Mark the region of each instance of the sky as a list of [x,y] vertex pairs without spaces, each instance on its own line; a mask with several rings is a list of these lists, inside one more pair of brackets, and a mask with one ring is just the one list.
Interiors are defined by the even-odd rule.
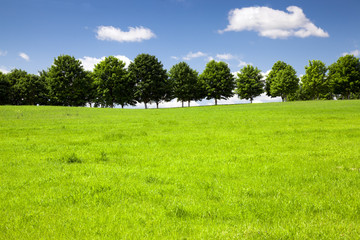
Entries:
[[[299,76],[303,75],[309,60],[321,60],[328,66],[345,54],[352,54],[360,58],[360,0],[354,0],[227,0],[137,0],[127,1],[105,0],[101,1],[91,0],[0,0],[0,71],[6,73],[16,68],[35,74],[50,67],[57,56],[67,54],[81,60],[85,69],[90,70],[106,56],[115,56],[129,64],[140,52],[155,55],[168,71],[177,62],[185,61],[194,69],[201,73],[209,60],[224,61],[228,63],[232,72],[238,72],[243,66],[250,64],[258,68],[264,73],[268,72],[276,61],[283,61],[293,66]],[[271,99],[263,95],[256,98],[254,102],[280,101],[279,97]],[[248,103],[235,97],[229,100],[220,102],[220,104]],[[181,106],[174,101],[159,106]],[[191,105],[199,105],[213,104],[212,100]]]

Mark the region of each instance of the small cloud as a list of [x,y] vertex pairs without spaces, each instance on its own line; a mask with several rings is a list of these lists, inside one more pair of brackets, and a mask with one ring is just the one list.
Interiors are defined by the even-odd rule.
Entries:
[[123,31],[119,28],[116,28],[112,26],[99,26],[96,31],[97,35],[97,39],[102,40],[114,41],[121,42],[140,42],[144,40],[148,40],[155,37],[157,36],[149,29],[141,26],[139,27],[129,27],[129,31]]
[[348,53],[348,52],[343,53],[342,56],[348,55],[352,55],[356,57],[360,55],[360,50],[355,50]]
[[254,65],[252,63],[243,61],[241,60],[239,60],[238,68],[239,67],[243,67],[249,65]]
[[0,56],[6,56],[7,55],[7,51],[4,51],[0,50]]
[[[89,71],[93,71],[95,65],[99,63],[105,59],[105,56],[104,56],[100,58],[96,58],[87,56],[83,56],[85,57],[79,59],[82,63],[83,66],[85,70]],[[115,57],[121,60],[125,63],[125,67],[127,68],[131,62],[131,60],[125,56],[121,55],[117,55],[113,57]]]
[[9,73],[10,71],[7,67],[3,66],[0,66],[0,72],[4,73],[5,74]]
[[211,56],[210,55],[207,59],[207,61],[211,61],[215,59]]
[[322,29],[314,25],[305,15],[302,9],[296,6],[289,6],[287,9],[288,12],[277,10],[267,7],[248,7],[239,9],[237,8],[230,11],[228,15],[229,25],[223,30],[217,32],[222,33],[232,31],[238,32],[243,31],[257,31],[260,36],[275,39],[281,38],[282,40],[292,36],[297,37],[304,38],[312,36],[321,37],[329,37],[329,34]]
[[231,55],[233,54],[226,53],[228,54],[218,54],[217,53],[216,58],[222,60],[228,60],[235,59],[238,57]]
[[191,53],[188,53],[184,58],[183,56],[183,60],[190,60],[194,58],[204,57],[208,55],[207,54],[200,51],[199,51],[195,53],[189,52]]
[[263,76],[263,79],[266,79],[268,75],[271,71],[271,69],[265,72],[263,72],[259,73]]
[[179,60],[179,57],[173,56],[171,56],[171,59],[178,60]]
[[26,53],[20,52],[19,55],[21,58],[27,61],[31,60],[30,59],[30,58]]

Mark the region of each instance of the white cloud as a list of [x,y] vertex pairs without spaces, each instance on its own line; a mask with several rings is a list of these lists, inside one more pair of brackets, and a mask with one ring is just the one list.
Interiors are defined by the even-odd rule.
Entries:
[[171,59],[178,60],[179,60],[179,57],[175,56],[171,56]]
[[243,61],[241,60],[239,60],[238,68],[239,67],[243,67],[249,65],[254,65],[252,63]]
[[324,37],[329,37],[329,34],[322,29],[315,26],[305,15],[302,9],[296,6],[289,6],[287,9],[288,12],[277,10],[267,7],[250,7],[238,9],[234,9],[230,11],[228,16],[229,24],[224,30],[220,30],[219,33],[230,31],[253,31],[258,32],[260,36],[267,37],[274,39],[281,38],[287,38],[292,36],[304,38],[309,36]]
[[7,51],[4,51],[0,50],[0,56],[6,56],[7,55]]
[[211,61],[215,59],[211,56],[210,55],[207,59],[207,61]]
[[346,52],[342,54],[343,56],[348,55],[354,55],[356,57],[360,55],[360,50],[355,50],[350,52],[348,52],[350,53]]
[[[95,65],[99,63],[105,59],[105,56],[104,56],[100,58],[97,58],[85,56],[84,57],[79,59],[82,63],[83,66],[85,70],[90,71],[91,71],[94,69]],[[117,55],[113,57],[115,57],[121,60],[125,63],[125,67],[127,68],[131,62],[131,60],[125,56],[121,55]]]
[[30,59],[30,58],[26,53],[20,52],[19,55],[21,58],[27,61],[31,60]]
[[200,51],[199,51],[195,53],[189,52],[191,53],[188,53],[184,58],[183,56],[183,60],[190,60],[194,58],[204,57],[208,55],[207,54]]
[[229,60],[237,58],[238,57],[231,55],[233,54],[225,53],[227,54],[223,53],[225,54],[217,54],[216,57],[217,59],[224,60]]
[[11,71],[9,70],[8,69],[8,68],[4,66],[0,66],[0,72],[1,72],[5,74],[9,73]]
[[137,27],[129,27],[129,31],[126,32],[121,30],[120,28],[116,28],[112,26],[99,26],[97,30],[97,35],[96,37],[100,40],[116,41],[121,42],[140,42],[144,40],[148,40],[152,38],[157,37],[156,36],[150,29],[142,27],[143,26]]

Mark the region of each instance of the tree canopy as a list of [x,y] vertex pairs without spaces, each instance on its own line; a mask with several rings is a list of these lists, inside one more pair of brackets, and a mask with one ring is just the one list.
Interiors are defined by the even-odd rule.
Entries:
[[234,77],[230,70],[230,69],[226,63],[221,61],[217,62],[214,60],[212,60],[207,63],[204,71],[200,76],[201,83],[205,89],[206,99],[215,99],[215,105],[217,105],[217,100],[224,99],[228,99],[234,95],[235,83]]
[[336,63],[329,66],[329,77],[335,94],[340,94],[344,98],[350,99],[351,94],[355,95],[359,95],[360,91],[360,59],[352,55],[346,55],[339,58]]
[[262,76],[261,72],[258,68],[251,65],[248,65],[243,67],[237,75],[236,84],[237,82],[237,87],[236,92],[241,99],[245,99],[250,100],[251,104],[253,100],[253,99],[258,96],[264,92],[264,84],[262,81]]
[[95,66],[93,73],[96,100],[98,102],[104,106],[108,106],[112,107],[116,104],[120,104],[123,108],[126,105],[135,105],[136,101],[134,99],[134,91],[135,83],[132,77],[131,79],[128,72],[125,68],[125,63],[113,56],[109,56]]
[[157,107],[161,101],[169,101],[173,98],[172,89],[172,85],[168,79],[167,71],[163,67],[162,63],[154,56],[147,54],[139,54],[129,66],[130,77],[134,79],[136,85],[135,92],[135,99],[139,102],[144,102],[146,109],[148,103],[155,102]]
[[181,62],[171,67],[169,73],[169,77],[173,84],[174,90],[174,95],[178,100],[182,102],[182,107],[184,102],[188,102],[188,106],[190,106],[190,101],[194,100],[194,101],[202,99],[199,93],[201,87],[199,83],[197,71],[191,69],[189,65],[185,62]]
[[87,102],[87,96],[91,87],[91,80],[88,75],[83,68],[80,61],[71,56],[67,55],[61,55],[55,59],[53,64],[50,68],[47,73],[47,79],[49,86],[51,99],[51,103],[55,105],[72,106],[84,106]]
[[299,86],[299,80],[297,76],[296,77],[296,72],[291,65],[289,65],[283,62],[276,62],[268,76],[268,79],[271,79],[267,83],[270,89],[270,96],[273,97],[280,96],[282,99],[282,101],[287,101],[287,98],[289,94],[295,93]]
[[327,70],[328,70],[326,66],[322,61],[318,60],[312,60],[314,61],[309,61],[309,65],[305,67],[305,75],[301,78],[303,90],[309,94],[312,99],[316,98],[319,99],[321,95],[326,95],[330,90],[327,77]]

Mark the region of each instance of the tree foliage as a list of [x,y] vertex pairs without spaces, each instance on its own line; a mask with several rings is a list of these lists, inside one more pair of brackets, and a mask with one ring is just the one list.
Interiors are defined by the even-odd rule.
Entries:
[[270,90],[273,97],[274,96],[279,96],[281,97],[283,101],[287,101],[287,96],[292,93],[297,92],[299,80],[296,75],[296,71],[289,65],[283,70],[278,72],[276,77],[272,83]]
[[11,104],[10,97],[11,85],[9,81],[8,80],[7,76],[1,72],[0,73],[0,105],[2,105]]
[[315,99],[315,98],[320,99],[320,97],[323,97],[330,92],[330,89],[327,76],[327,70],[328,70],[326,66],[322,61],[318,60],[312,60],[314,61],[309,61],[309,65],[305,67],[305,74],[302,78],[302,87],[303,91],[309,94],[310,98]]
[[155,102],[157,107],[161,101],[169,101],[173,98],[172,85],[168,78],[167,71],[163,67],[162,63],[154,56],[147,54],[139,54],[129,66],[130,76],[135,82],[136,86],[135,91],[135,99],[139,102],[144,102],[146,109],[148,103]]
[[277,73],[280,71],[285,69],[287,65],[285,62],[281,61],[277,61],[273,66],[271,70],[267,76],[266,78],[265,85],[265,90],[266,94],[270,97],[276,97],[271,94],[271,87],[272,83],[277,76]]
[[190,68],[188,64],[184,62],[180,62],[172,67],[169,72],[169,77],[173,84],[174,90],[174,95],[179,101],[183,102],[188,102],[188,106],[190,106],[190,101],[194,100],[195,101],[201,99],[200,92],[201,87],[198,78],[198,72]]
[[90,91],[89,90],[91,87],[91,79],[85,71],[82,66],[80,61],[71,56],[67,55],[61,55],[55,59],[53,64],[50,68],[47,73],[47,81],[48,81],[51,99],[51,103],[55,105],[72,106],[84,106],[87,102],[88,95]]
[[261,70],[253,66],[249,65],[248,65],[244,67],[243,67],[237,75],[236,84],[237,82],[237,87],[236,92],[239,96],[241,99],[245,99],[250,100],[251,104],[253,100],[253,99],[258,96],[264,92],[264,84],[262,80]]
[[267,84],[270,91],[270,96],[273,97],[280,96],[282,99],[282,101],[287,101],[287,98],[289,94],[295,93],[299,86],[299,80],[297,76],[296,77],[296,72],[291,65],[289,65],[283,62],[278,61],[278,62],[274,64],[273,68],[269,74]]
[[211,60],[206,64],[206,68],[200,76],[200,80],[203,85],[205,92],[206,99],[215,99],[215,105],[217,105],[217,100],[224,99],[228,99],[234,95],[235,82],[234,77],[230,70],[230,69],[226,63],[221,61],[217,63],[215,60]]
[[126,105],[135,105],[134,94],[135,83],[132,78],[131,79],[128,72],[125,68],[125,63],[122,61],[112,56],[109,56],[95,66],[93,73],[94,80],[94,84],[96,89],[96,97],[97,101],[103,105],[112,107],[116,104],[120,104],[123,108]]
[[329,77],[335,94],[340,94],[344,98],[350,99],[351,94],[356,95],[360,94],[360,60],[352,55],[346,55],[339,58],[336,63],[329,66]]

